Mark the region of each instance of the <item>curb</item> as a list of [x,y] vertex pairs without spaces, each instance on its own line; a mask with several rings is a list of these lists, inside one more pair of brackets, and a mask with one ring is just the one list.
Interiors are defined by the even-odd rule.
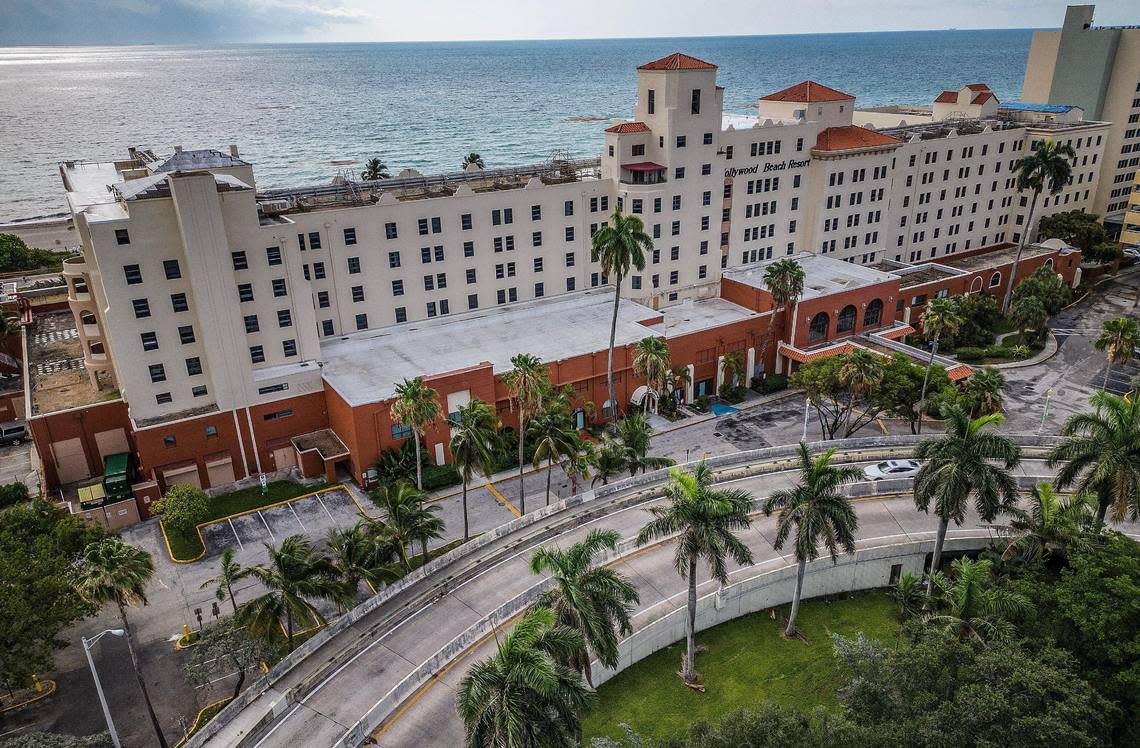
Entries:
[[1044,350],[1033,357],[1019,361],[1015,361],[999,364],[979,365],[983,368],[986,366],[1001,370],[1025,368],[1037,365],[1046,362],[1056,355],[1059,351],[1059,343],[1051,330],[1048,333],[1049,339]]
[[0,714],[5,714],[16,711],[25,707],[54,695],[58,690],[58,686],[55,680],[40,681],[44,687],[43,691],[37,694],[33,697],[24,701],[0,709]]
[[232,699],[226,698],[208,704],[199,711],[186,735],[176,743],[174,744],[173,748],[179,748],[203,725],[202,717],[207,711],[216,706],[228,703]]

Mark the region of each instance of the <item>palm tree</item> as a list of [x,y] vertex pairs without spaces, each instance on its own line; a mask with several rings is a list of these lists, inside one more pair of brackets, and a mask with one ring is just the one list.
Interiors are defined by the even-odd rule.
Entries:
[[1015,256],[1001,309],[1003,315],[1008,314],[1017,277],[1019,262],[1033,227],[1034,214],[1037,201],[1043,190],[1047,190],[1051,196],[1061,192],[1071,179],[1071,167],[1070,160],[1075,160],[1076,156],[1071,146],[1058,144],[1049,138],[1038,144],[1031,154],[1020,159],[1014,167],[1017,174],[1017,188],[1020,193],[1027,189],[1033,191],[1028,218],[1021,233],[1017,252]]
[[626,636],[632,632],[632,609],[640,600],[637,589],[622,575],[609,567],[593,565],[593,558],[602,550],[614,551],[620,538],[618,531],[593,529],[584,540],[566,549],[542,546],[531,555],[530,567],[533,574],[550,573],[553,587],[543,592],[535,602],[535,606],[552,610],[557,622],[579,632],[583,639],[583,647],[569,658],[568,665],[582,674],[592,688],[591,650],[605,667],[616,668],[618,664],[618,635]]
[[[855,404],[882,382],[884,374],[883,357],[866,349],[857,346],[849,353],[842,356],[843,361],[837,373],[840,385],[846,388],[850,402],[845,409],[845,437],[849,437],[865,425],[866,421],[857,416],[853,426],[851,419],[856,413]],[[864,416],[872,411],[867,410]]]
[[1033,562],[1046,559],[1056,550],[1064,551],[1082,538],[1091,527],[1093,518],[1091,503],[1087,495],[1079,493],[1064,497],[1060,496],[1051,483],[1043,482],[1033,488],[1029,510],[1015,509],[1009,530],[1010,535],[1002,558],[1007,559],[1017,554]]
[[900,577],[898,582],[892,591],[892,596],[899,609],[899,620],[904,621],[910,619],[921,611],[926,600],[926,595],[921,583],[920,578],[908,572],[903,572]]
[[934,572],[931,578],[937,589],[936,601],[942,612],[927,615],[928,623],[944,626],[947,632],[953,632],[962,640],[973,638],[980,641],[1006,635],[1013,631],[1009,618],[1021,615],[1031,609],[1028,600],[1020,595],[993,585],[991,560],[974,560],[963,557],[952,562],[952,580],[939,572]]
[[411,429],[414,440],[416,459],[416,487],[422,492],[422,462],[421,443],[425,428],[439,417],[440,411],[437,391],[426,384],[422,376],[411,380],[405,379],[394,387],[396,397],[391,406],[391,418],[398,423]]
[[221,564],[217,575],[208,579],[200,585],[200,589],[205,589],[212,585],[216,585],[215,595],[218,601],[223,601],[228,597],[234,613],[238,611],[232,586],[247,575],[246,570],[234,560],[235,551],[234,547],[227,547],[223,552],[221,558]]
[[1055,479],[1056,487],[1063,489],[1073,485],[1077,493],[1089,493],[1098,497],[1097,518],[1103,524],[1109,506],[1113,507],[1113,520],[1120,521],[1130,513],[1135,518],[1140,512],[1140,398],[1121,397],[1102,391],[1093,394],[1090,400],[1095,412],[1075,414],[1068,419],[1060,431],[1065,440],[1050,452],[1047,464],[1051,467],[1064,462]]
[[287,649],[292,652],[294,646],[294,630],[297,623],[306,628],[324,624],[325,617],[310,599],[323,599],[342,604],[350,602],[348,591],[340,579],[336,568],[328,557],[317,550],[309,540],[300,534],[286,537],[277,548],[265,542],[269,564],[250,567],[245,571],[266,588],[267,592],[241,605],[235,617],[235,622],[248,628],[252,635],[264,638],[274,638],[284,621]]
[[723,378],[723,384],[731,388],[739,386],[743,386],[743,380],[746,373],[746,363],[743,351],[735,351],[723,355],[721,361],[721,366]]
[[489,477],[495,470],[495,449],[499,439],[498,432],[501,424],[489,404],[474,398],[466,405],[458,407],[458,419],[453,423],[450,450],[453,462],[463,481],[463,492],[464,542],[470,539],[468,504],[468,486],[477,471]]
[[1133,319],[1126,317],[1122,317],[1105,321],[1102,325],[1102,332],[1094,343],[1096,350],[1105,352],[1107,361],[1102,390],[1106,389],[1110,371],[1113,364],[1124,364],[1132,359],[1140,342],[1140,325]]
[[862,477],[859,468],[834,466],[832,462],[836,449],[832,448],[813,458],[806,444],[801,442],[797,448],[801,481],[793,488],[774,492],[765,502],[763,508],[766,517],[779,510],[774,549],[780,551],[794,529],[793,553],[798,563],[797,579],[790,616],[784,634],[790,637],[797,633],[796,623],[807,563],[818,559],[821,540],[835,564],[841,547],[848,555],[855,552],[855,536],[858,520],[852,504],[840,487]]
[[529,610],[500,642],[494,655],[476,664],[461,680],[456,698],[456,709],[465,724],[467,748],[578,748],[581,713],[593,705],[596,695],[578,672],[563,664],[581,650],[585,643],[579,631],[555,623],[555,614],[546,607]]
[[399,566],[388,563],[391,559],[391,547],[382,537],[378,537],[367,520],[360,519],[353,526],[342,528],[329,528],[326,539],[332,563],[350,595],[355,600],[360,583],[365,581],[375,590],[379,584],[396,581],[401,575]]
[[[633,362],[633,368],[635,373],[646,378],[647,386],[659,397],[668,396],[667,390],[670,372],[670,355],[668,346],[662,338],[652,337],[645,337],[635,345],[635,356]],[[645,402],[647,408],[649,400],[647,394]]]
[[643,270],[645,266],[645,252],[652,250],[653,240],[645,233],[642,221],[636,215],[623,215],[618,208],[613,214],[610,222],[602,226],[592,238],[591,262],[599,263],[603,274],[614,280],[614,302],[607,361],[607,388],[610,411],[604,414],[615,418],[620,411],[614,385],[614,352],[616,337],[616,330],[621,294],[621,282],[631,269]]
[[668,375],[667,384],[667,389],[670,396],[674,395],[675,390],[682,388],[686,388],[692,382],[692,375],[688,366],[684,365],[680,365],[672,367]]
[[624,452],[625,466],[629,469],[631,477],[638,471],[646,472],[672,466],[676,462],[669,458],[657,457],[648,455],[651,444],[651,436],[653,429],[645,415],[641,413],[631,413],[616,422],[615,432]]
[[114,603],[119,614],[136,681],[142,693],[147,711],[160,746],[164,748],[168,745],[153,707],[145,681],[142,675],[126,613],[126,608],[149,604],[144,590],[155,572],[151,556],[143,550],[128,544],[113,536],[88,544],[74,570],[75,589],[83,600],[94,607],[99,608],[108,603]]
[[594,469],[591,485],[595,485],[600,480],[604,486],[608,484],[608,480],[624,471],[628,465],[626,458],[626,448],[617,440],[607,434],[603,434],[600,444],[590,452],[591,465]]
[[932,299],[927,305],[921,317],[924,337],[931,342],[931,350],[923,381],[919,404],[919,414],[917,428],[917,433],[921,435],[928,383],[931,370],[941,336],[945,335],[954,336],[964,321],[959,312],[956,304],[947,299]]
[[379,534],[389,539],[396,547],[400,563],[407,573],[413,569],[406,550],[417,541],[421,543],[422,563],[427,563],[427,542],[431,539],[437,539],[443,537],[444,523],[437,515],[440,510],[439,505],[425,505],[422,501],[422,494],[404,480],[392,485],[387,485],[373,491],[371,497],[381,511]]
[[972,418],[1002,411],[1003,398],[1002,389],[1005,384],[1005,378],[1001,371],[993,367],[984,367],[973,374],[965,383],[963,388],[971,404],[971,409],[969,414]]
[[575,443],[575,450],[564,458],[563,466],[571,484],[571,494],[574,495],[578,493],[579,482],[590,478],[590,470],[594,462],[594,447],[592,443],[579,436]]
[[518,409],[518,455],[521,513],[526,515],[524,473],[525,459],[525,439],[528,420],[540,410],[550,388],[549,378],[546,368],[536,356],[529,354],[517,354],[511,358],[512,368],[503,378],[512,402]]
[[695,669],[695,631],[697,596],[697,563],[703,559],[708,566],[712,577],[724,585],[728,583],[727,557],[741,565],[752,564],[752,551],[734,534],[751,526],[752,495],[742,490],[718,490],[714,488],[714,475],[703,460],[690,472],[675,468],[670,471],[670,480],[664,490],[665,503],[649,507],[653,519],[638,533],[637,544],[641,546],[654,539],[677,535],[674,568],[680,576],[688,581],[688,610],[686,630],[686,653],[682,669],[682,677],[687,684],[694,684],[698,678]]
[[485,167],[484,161],[480,154],[473,152],[464,157],[461,168],[465,169],[472,164],[476,166],[480,169],[484,169]]
[[785,258],[768,265],[765,269],[763,279],[765,287],[774,300],[773,315],[770,319],[762,342],[759,359],[767,377],[766,354],[774,334],[775,315],[782,309],[784,313],[784,327],[786,331],[789,327],[790,305],[794,304],[803,293],[805,274],[803,268],[796,260]]
[[[985,429],[1000,426],[1005,418],[996,413],[971,420],[960,406],[953,404],[944,407],[946,434],[922,440],[915,450],[915,458],[926,461],[915,476],[913,494],[917,509],[929,513],[932,502],[939,521],[931,568],[932,572],[939,570],[943,545],[950,520],[959,525],[963,523],[971,496],[980,516],[986,522],[992,522],[999,513],[1007,511],[1016,504],[1017,484],[1011,472],[1020,462],[1020,449],[1007,438]],[[928,583],[928,594],[933,594],[933,576]]]
[[569,413],[561,409],[542,414],[532,420],[528,428],[528,433],[535,447],[533,466],[538,469],[544,460],[547,462],[546,505],[550,506],[551,482],[554,463],[559,463],[576,452],[579,439],[576,431],[573,427]]
[[387,170],[388,167],[378,158],[370,158],[366,163],[364,169],[361,174],[361,179],[365,181],[376,181],[391,178]]

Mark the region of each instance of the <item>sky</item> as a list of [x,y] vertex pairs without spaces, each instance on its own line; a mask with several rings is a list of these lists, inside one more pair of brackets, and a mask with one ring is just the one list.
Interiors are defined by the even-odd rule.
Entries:
[[[958,28],[1055,28],[1061,25],[1067,0],[0,0],[0,46],[155,44],[191,44],[225,42],[353,42],[652,37],[882,31]],[[1102,25],[1140,24],[1140,4],[1135,0],[1103,0],[1097,4],[1096,23]]]

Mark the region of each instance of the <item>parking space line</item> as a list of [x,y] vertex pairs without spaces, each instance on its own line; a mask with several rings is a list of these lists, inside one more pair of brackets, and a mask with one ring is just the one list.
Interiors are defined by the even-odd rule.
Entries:
[[516,518],[521,517],[521,512],[511,503],[507,500],[505,496],[494,487],[492,483],[489,482],[485,484],[485,488],[492,494],[498,504],[506,507]]
[[271,539],[276,543],[276,539],[269,526],[261,511],[258,511],[257,513],[260,519],[261,518],[266,529]]
[[244,547],[237,532],[233,524],[232,519],[228,518],[227,517],[227,521],[237,541],[239,546],[239,550],[244,551]]
[[298,523],[301,527],[303,531],[308,532],[306,527],[301,520],[293,505],[294,504],[288,504],[289,507]]
[[316,494],[316,497],[320,503],[322,507],[326,512],[328,514],[329,518],[335,520],[332,514],[324,503],[320,495],[321,494]]

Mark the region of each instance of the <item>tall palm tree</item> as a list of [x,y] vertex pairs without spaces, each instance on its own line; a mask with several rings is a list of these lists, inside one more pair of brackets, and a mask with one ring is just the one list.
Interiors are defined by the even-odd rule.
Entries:
[[1050,195],[1059,194],[1071,180],[1071,160],[1075,160],[1076,156],[1071,146],[1048,139],[1038,144],[1031,154],[1020,159],[1014,167],[1017,174],[1017,188],[1019,192],[1031,189],[1032,195],[1028,217],[1020,236],[1018,250],[1015,256],[1001,309],[1003,314],[1008,314],[1017,277],[1019,262],[1033,227],[1034,214],[1037,201],[1042,192],[1047,190]]
[[796,260],[785,258],[768,265],[765,269],[763,279],[765,287],[774,300],[773,314],[769,321],[761,347],[759,359],[767,377],[766,354],[774,335],[776,313],[784,310],[784,330],[790,329],[790,321],[791,307],[803,293],[805,278],[805,273],[802,267]]
[[1132,360],[1140,343],[1140,326],[1134,319],[1127,317],[1121,317],[1103,322],[1101,334],[1094,343],[1096,350],[1105,352],[1107,361],[1102,390],[1106,389],[1110,371],[1113,364],[1122,364]]
[[422,376],[411,380],[405,379],[395,386],[395,399],[391,406],[391,418],[398,423],[411,429],[414,440],[416,459],[416,488],[422,492],[422,451],[421,444],[425,428],[439,417],[440,409],[437,391],[426,384]]
[[616,422],[615,430],[617,438],[623,450],[625,466],[629,469],[631,477],[638,471],[646,472],[672,466],[676,462],[669,458],[652,456],[648,454],[651,444],[652,426],[643,413],[631,413]]
[[464,157],[461,168],[466,169],[468,166],[473,164],[480,169],[484,169],[485,167],[484,161],[480,154],[476,152],[471,152]]
[[[840,385],[846,388],[850,403],[845,409],[845,436],[849,436],[867,423],[856,415],[857,410],[855,404],[863,399],[882,382],[884,375],[884,357],[860,347],[856,347],[850,353],[842,355],[842,362],[837,373]],[[853,416],[856,416],[854,426],[851,420]]]
[[458,420],[453,424],[450,450],[453,462],[463,481],[462,497],[464,524],[464,542],[470,539],[468,504],[468,486],[477,471],[489,477],[495,470],[495,450],[499,440],[498,431],[501,425],[490,404],[473,398],[468,404],[458,408]]
[[938,347],[940,338],[944,335],[951,336],[955,335],[964,321],[958,310],[958,306],[948,299],[932,299],[927,305],[921,316],[924,337],[931,342],[930,354],[923,381],[919,404],[919,414],[916,433],[921,434],[926,400],[926,394],[930,373]]
[[[945,434],[928,438],[919,443],[915,451],[915,458],[925,462],[915,476],[913,494],[917,510],[929,512],[932,504],[939,521],[931,569],[938,572],[947,529],[951,520],[960,525],[964,520],[971,497],[981,518],[991,523],[999,513],[1008,511],[1015,505],[1017,489],[1016,482],[1011,472],[1020,462],[1020,449],[1006,437],[986,429],[1004,423],[1004,416],[995,413],[971,420],[961,407],[955,404],[945,407]],[[928,593],[933,594],[933,579],[928,582]]]
[[361,179],[365,181],[376,181],[390,178],[387,166],[378,158],[371,158],[365,163],[365,167],[361,174]]
[[1051,483],[1043,482],[1033,488],[1029,510],[1017,509],[1013,511],[1006,548],[1003,554],[1003,560],[1018,554],[1030,561],[1046,560],[1055,551],[1064,552],[1092,529],[1093,521],[1092,506],[1087,494],[1079,493],[1064,497],[1060,496]]
[[495,654],[472,667],[461,681],[456,697],[456,708],[465,725],[467,748],[578,748],[581,714],[595,702],[597,696],[578,672],[563,664],[585,645],[582,635],[573,629],[555,623],[555,614],[547,608],[536,608],[528,611],[499,643]]
[[860,478],[863,474],[858,468],[834,466],[832,462],[836,449],[832,448],[813,458],[806,444],[801,442],[797,451],[801,480],[794,488],[777,491],[765,500],[763,507],[766,517],[778,510],[777,530],[773,545],[775,550],[780,551],[794,530],[793,554],[798,563],[797,578],[790,615],[785,631],[786,637],[797,634],[796,624],[807,563],[818,559],[821,541],[836,564],[840,548],[849,555],[855,552],[855,536],[858,520],[851,502],[841,489],[843,485]]
[[549,377],[546,368],[537,356],[521,353],[511,357],[512,369],[504,375],[503,380],[514,406],[518,408],[518,454],[520,497],[520,512],[526,515],[524,472],[525,460],[525,440],[528,420],[539,412],[550,388]]
[[247,575],[246,570],[238,562],[234,561],[235,549],[232,547],[228,547],[223,551],[218,574],[205,581],[200,585],[200,589],[205,589],[210,586],[216,586],[215,596],[219,602],[228,598],[235,614],[238,610],[232,586]]
[[721,360],[721,366],[723,378],[723,384],[731,387],[744,386],[744,380],[746,373],[746,363],[743,351],[735,351],[724,354]]
[[684,365],[677,365],[670,369],[667,380],[667,389],[670,396],[674,395],[675,390],[688,387],[692,380],[692,375],[688,366]]
[[651,521],[642,528],[637,537],[637,545],[643,545],[654,539],[677,535],[674,568],[680,576],[688,581],[688,595],[686,627],[686,652],[681,676],[688,685],[696,682],[694,641],[697,599],[697,565],[702,559],[709,568],[711,576],[723,585],[728,583],[728,557],[741,565],[752,564],[752,551],[734,534],[751,526],[752,495],[742,490],[718,490],[714,488],[714,475],[703,460],[690,472],[675,468],[670,471],[670,480],[664,490],[665,503],[650,507]]
[[1102,524],[1111,505],[1115,522],[1140,513],[1140,398],[1121,397],[1103,391],[1092,394],[1090,401],[1095,411],[1071,416],[1060,430],[1065,440],[1050,452],[1047,463],[1051,467],[1063,462],[1055,480],[1056,487],[1063,489],[1073,485],[1078,493],[1090,493],[1097,497],[1097,518]]
[[972,638],[980,641],[1006,635],[1012,631],[1010,618],[1021,615],[1031,609],[1028,600],[1019,594],[994,586],[991,560],[975,560],[963,557],[953,561],[951,579],[939,572],[934,572],[931,578],[937,590],[936,604],[940,611],[927,616],[927,622],[942,626],[962,640]]
[[382,537],[378,537],[367,520],[361,519],[350,527],[329,529],[326,536],[326,544],[329,550],[330,559],[338,575],[354,601],[361,582],[366,582],[375,590],[380,584],[394,582],[402,575],[398,565],[390,564],[392,547]]
[[594,462],[594,447],[592,443],[579,436],[575,444],[575,450],[564,457],[563,466],[571,484],[571,495],[577,494],[580,481],[590,478],[590,470]]
[[[647,386],[659,397],[669,396],[667,392],[671,363],[669,349],[664,339],[656,337],[645,337],[635,345],[635,354],[633,362],[633,368],[635,373],[646,378]],[[650,398],[647,394],[645,403],[647,407]]]
[[155,572],[150,554],[113,537],[90,543],[85,549],[74,571],[75,588],[82,599],[96,608],[114,602],[119,614],[135,677],[142,694],[148,714],[160,746],[164,748],[168,745],[153,707],[145,681],[142,675],[125,608],[148,604],[145,588]]
[[308,539],[300,534],[285,538],[277,548],[265,542],[268,564],[249,567],[246,571],[267,589],[265,593],[244,603],[235,616],[235,622],[248,628],[254,636],[270,639],[275,637],[280,627],[284,625],[287,647],[290,652],[294,647],[294,629],[298,624],[306,628],[323,624],[325,617],[311,600],[329,600],[341,605],[350,604],[348,591],[340,579],[336,567],[326,555],[318,551]]
[[568,665],[582,674],[592,688],[591,650],[605,667],[616,668],[618,664],[618,636],[632,633],[632,609],[640,600],[637,590],[624,576],[611,568],[594,564],[593,559],[600,551],[616,549],[620,536],[617,531],[593,529],[584,540],[564,550],[557,547],[542,546],[531,555],[530,567],[533,574],[550,573],[553,587],[541,593],[534,606],[552,610],[557,622],[579,632],[583,639],[583,646],[568,659]]
[[551,483],[554,463],[559,463],[576,452],[579,438],[573,426],[569,413],[564,410],[555,410],[540,415],[531,421],[528,427],[528,434],[535,449],[533,464],[535,468],[539,468],[544,460],[547,462],[546,505],[550,506]]
[[620,405],[617,399],[614,384],[614,352],[616,337],[616,330],[621,294],[621,282],[631,269],[643,270],[645,266],[645,253],[653,249],[653,240],[645,233],[642,221],[636,215],[625,215],[617,208],[608,223],[604,225],[593,235],[591,261],[600,264],[601,271],[614,282],[614,302],[607,361],[607,390],[611,411],[602,413],[610,417],[616,417],[620,411]]
[[972,418],[1002,411],[1003,398],[1002,389],[1005,384],[1005,378],[1001,371],[993,367],[984,367],[973,374],[962,387],[971,404],[971,409],[969,414]]
[[603,434],[600,444],[590,452],[591,464],[593,471],[593,478],[590,485],[595,485],[600,480],[604,486],[608,484],[609,479],[623,472],[629,466],[626,457],[627,451],[620,441],[607,434]]
[[438,504],[425,504],[421,493],[405,482],[401,482],[394,486],[388,486],[374,495],[382,512],[380,520],[386,527],[388,536],[401,545],[402,561],[406,571],[411,571],[411,563],[403,549],[404,544],[409,547],[415,542],[419,542],[421,546],[421,565],[428,562],[427,544],[430,540],[443,538],[446,523],[437,515],[441,510]]

